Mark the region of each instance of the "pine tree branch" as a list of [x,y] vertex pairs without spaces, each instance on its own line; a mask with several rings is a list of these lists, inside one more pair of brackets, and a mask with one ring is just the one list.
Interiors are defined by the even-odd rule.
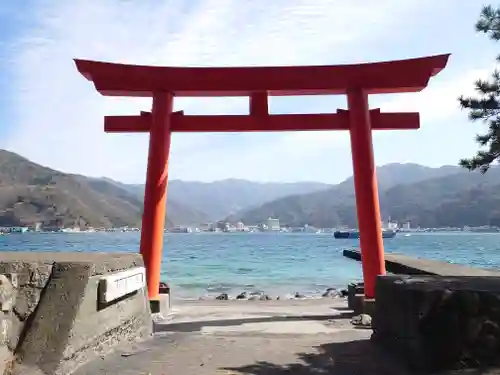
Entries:
[[[468,110],[468,116],[471,121],[475,121],[479,120],[488,123],[488,130],[483,134],[477,134],[475,139],[481,149],[471,158],[464,158],[459,161],[460,166],[469,170],[469,171],[478,170],[482,173],[486,173],[492,164],[497,162],[500,158],[500,71],[494,70],[488,80],[480,79],[475,82],[476,97],[466,97],[462,96],[458,98],[461,108]],[[500,7],[498,8],[489,5],[482,8],[479,19],[476,24],[476,30],[485,34],[491,39],[496,41],[500,40]],[[500,54],[497,59],[500,63]]]

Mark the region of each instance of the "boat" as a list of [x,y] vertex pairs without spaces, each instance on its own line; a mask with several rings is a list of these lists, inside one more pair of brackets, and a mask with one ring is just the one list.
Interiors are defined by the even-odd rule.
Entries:
[[[335,231],[333,235],[335,239],[359,239],[360,237],[360,232],[356,230],[344,230],[340,231]],[[382,238],[392,238],[396,236],[396,231],[389,229],[383,229],[382,232]]]

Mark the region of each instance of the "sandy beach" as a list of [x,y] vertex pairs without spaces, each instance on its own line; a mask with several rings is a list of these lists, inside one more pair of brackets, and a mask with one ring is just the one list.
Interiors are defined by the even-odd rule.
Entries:
[[372,329],[351,325],[352,312],[348,310],[346,301],[342,298],[322,298],[324,299],[255,301],[240,300],[218,301],[192,301],[174,305],[169,315],[161,322],[157,324],[155,337],[116,351],[99,362],[90,364],[79,370],[76,374],[99,375],[105,374],[136,375],[142,374],[157,375],[169,374],[196,375],[221,374],[351,374],[405,374],[404,369],[383,353],[375,349],[369,341]]

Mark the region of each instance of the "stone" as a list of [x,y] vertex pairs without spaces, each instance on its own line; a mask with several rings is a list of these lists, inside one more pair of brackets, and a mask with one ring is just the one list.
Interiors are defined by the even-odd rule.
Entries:
[[244,291],[244,292],[241,293],[236,296],[236,299],[247,299],[248,297],[248,293]]
[[9,329],[10,323],[10,317],[9,315],[2,312],[0,316],[0,346],[5,346],[8,340]]
[[24,322],[19,319],[15,314],[10,314],[8,330],[6,344],[9,349],[14,352],[18,346],[20,338],[24,328]]
[[16,273],[9,273],[5,275],[9,280],[13,286],[13,287],[17,289],[19,286],[18,277]]
[[301,299],[306,297],[304,295],[299,293],[300,292],[296,292],[294,296],[294,298]]
[[371,326],[372,318],[370,315],[366,314],[359,314],[361,315],[354,316],[351,320],[351,324],[358,326],[362,326],[367,327]]
[[6,275],[0,274],[0,310],[4,312],[8,312],[12,310],[16,296],[16,290]]
[[[9,350],[6,346],[0,345],[0,374],[11,374],[12,363],[14,359],[13,353]],[[34,374],[32,375],[36,375],[38,374]]]
[[30,274],[30,278],[29,283],[30,285],[40,289],[44,288],[48,281],[50,277],[52,272],[53,264],[36,264],[36,265]]
[[229,297],[227,293],[223,293],[219,295],[215,298],[218,300],[228,300],[229,298]]
[[500,278],[492,277],[457,276],[396,276],[381,276],[377,278],[375,312],[372,323],[373,333],[372,338],[374,342],[381,344],[405,359],[412,369],[425,372],[436,372],[479,367],[500,366]]
[[264,294],[260,296],[259,299],[259,300],[263,301],[267,300],[271,300],[272,298],[269,296],[265,294]]
[[322,295],[322,297],[326,298],[327,297],[335,298],[340,296],[341,295],[339,291],[335,288],[328,288]]
[[34,311],[39,301],[41,293],[41,289],[30,287],[23,287],[18,290],[17,296],[14,308],[15,313],[22,321],[26,320],[29,315]]

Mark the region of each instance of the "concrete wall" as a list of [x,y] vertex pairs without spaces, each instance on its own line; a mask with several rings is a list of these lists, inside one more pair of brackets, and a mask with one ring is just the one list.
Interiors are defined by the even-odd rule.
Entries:
[[0,303],[2,307],[0,325],[0,358],[5,367],[0,369],[0,374],[42,374],[69,375],[81,365],[106,353],[122,343],[151,334],[152,323],[145,289],[143,289],[105,306],[98,303],[99,280],[106,274],[144,265],[140,254],[122,253],[74,253],[52,252],[2,252],[0,256]]
[[500,277],[448,276],[399,276],[381,276],[377,279],[375,313],[372,320],[373,341],[387,347],[390,352],[407,361],[412,370],[429,373],[467,368],[500,367]]

